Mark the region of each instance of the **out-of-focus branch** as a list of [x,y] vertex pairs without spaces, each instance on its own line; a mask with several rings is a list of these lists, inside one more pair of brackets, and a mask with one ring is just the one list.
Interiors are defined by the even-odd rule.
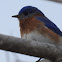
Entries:
[[[5,50],[19,53],[28,55],[42,58],[45,58],[55,62],[56,61],[60,62],[61,59],[61,62],[62,62],[61,58],[62,60],[62,47],[56,46],[52,44],[39,42],[40,41],[30,41],[29,39],[29,41],[21,39],[16,37],[4,35],[0,34],[0,49],[1,49]],[[41,39],[41,41],[42,41],[42,40]]]
[[52,61],[45,59],[46,60],[42,60],[39,62],[52,62]]
[[62,3],[62,0],[49,0],[47,1],[52,1],[60,3]]

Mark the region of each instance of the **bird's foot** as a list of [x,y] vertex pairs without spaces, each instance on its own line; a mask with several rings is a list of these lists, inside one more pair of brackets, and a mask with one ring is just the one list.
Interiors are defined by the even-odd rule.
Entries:
[[41,58],[37,61],[35,62],[39,62],[41,59]]

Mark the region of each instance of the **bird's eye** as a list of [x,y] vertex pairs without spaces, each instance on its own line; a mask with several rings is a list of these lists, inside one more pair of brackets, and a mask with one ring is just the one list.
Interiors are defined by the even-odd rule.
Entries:
[[29,14],[26,12],[23,14],[26,16]]

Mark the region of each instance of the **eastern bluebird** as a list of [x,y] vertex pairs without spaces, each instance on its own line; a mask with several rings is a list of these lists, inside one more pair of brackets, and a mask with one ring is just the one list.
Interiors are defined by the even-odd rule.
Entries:
[[30,6],[25,6],[27,7],[23,7],[19,12],[18,15],[17,15],[11,17],[15,17],[18,18],[20,27],[21,37],[21,38],[29,40],[33,40],[42,42],[55,44],[58,45],[62,45],[62,33],[58,27],[44,15],[38,8]]

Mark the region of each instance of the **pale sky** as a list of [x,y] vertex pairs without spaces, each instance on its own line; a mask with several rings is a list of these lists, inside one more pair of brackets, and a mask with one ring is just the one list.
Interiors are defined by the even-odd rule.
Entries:
[[[17,37],[20,37],[19,26],[18,20],[15,18],[13,18],[10,16],[18,14],[19,11],[22,7],[30,5],[28,6],[34,6],[41,10],[46,16],[58,26],[61,30],[62,32],[62,4],[51,2],[39,0],[1,0],[0,3],[0,34],[4,34]],[[20,55],[17,55],[21,61],[29,62],[33,62],[39,59],[37,58],[31,57],[24,55],[18,54]],[[2,51],[0,51],[0,62],[7,62],[6,59],[6,52]],[[13,53],[9,53],[10,61],[11,62],[13,62],[15,57],[14,58]]]

